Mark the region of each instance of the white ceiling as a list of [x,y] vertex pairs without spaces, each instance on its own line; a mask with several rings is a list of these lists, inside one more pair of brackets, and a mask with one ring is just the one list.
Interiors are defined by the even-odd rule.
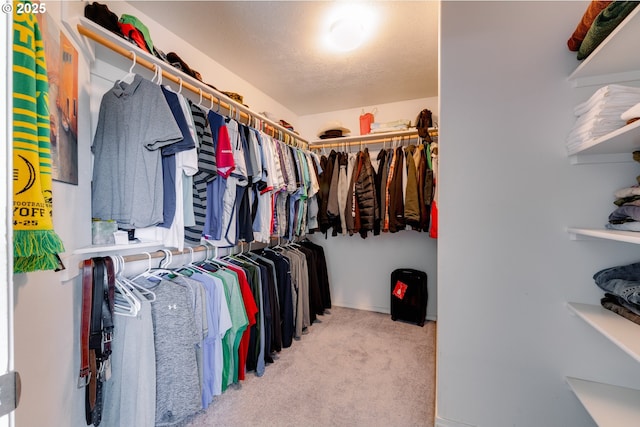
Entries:
[[320,32],[331,9],[342,2],[312,1],[132,1],[134,6],[188,42],[298,115],[305,115],[433,96],[438,96],[438,17],[439,3],[435,1],[379,1],[367,2],[379,15],[378,31],[363,47],[348,53],[329,53],[319,45]]

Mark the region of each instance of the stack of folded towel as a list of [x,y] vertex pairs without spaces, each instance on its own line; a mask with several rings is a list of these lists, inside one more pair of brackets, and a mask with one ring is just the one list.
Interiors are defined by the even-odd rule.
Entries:
[[574,153],[584,146],[588,146],[592,141],[624,126],[627,121],[622,119],[621,115],[640,102],[640,88],[615,84],[611,84],[598,89],[587,101],[575,107],[574,113],[577,117],[575,124],[567,138],[566,145],[569,153]]

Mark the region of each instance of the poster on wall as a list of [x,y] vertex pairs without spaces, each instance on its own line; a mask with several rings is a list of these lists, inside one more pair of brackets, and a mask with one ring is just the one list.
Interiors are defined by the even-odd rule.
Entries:
[[49,85],[49,104],[51,135],[52,180],[78,185],[78,157],[77,134],[78,99],[78,52],[64,33],[46,13],[37,15],[38,21],[44,42],[45,55]]

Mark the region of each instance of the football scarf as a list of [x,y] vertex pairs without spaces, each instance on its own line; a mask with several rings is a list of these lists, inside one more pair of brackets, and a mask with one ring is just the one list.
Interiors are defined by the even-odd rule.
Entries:
[[50,140],[50,119],[48,105],[48,81],[45,60],[44,45],[35,14],[31,13],[18,14],[14,2],[13,23],[13,230],[14,252],[14,273],[56,269],[60,264],[57,254],[64,251],[63,243],[53,229],[52,212],[52,186]]

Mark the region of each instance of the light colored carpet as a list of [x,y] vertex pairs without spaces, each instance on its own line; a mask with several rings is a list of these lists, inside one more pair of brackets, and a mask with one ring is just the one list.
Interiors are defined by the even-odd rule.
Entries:
[[268,365],[262,378],[250,372],[239,387],[231,387],[222,395],[217,397],[207,411],[197,416],[187,425],[192,427],[209,426],[389,426],[400,427],[421,426],[432,427],[434,423],[435,381],[435,344],[436,324],[428,321],[423,328],[413,324],[391,320],[389,315],[334,306],[330,314],[318,317],[323,322],[312,324],[309,332],[287,349],[283,349],[275,363]]

